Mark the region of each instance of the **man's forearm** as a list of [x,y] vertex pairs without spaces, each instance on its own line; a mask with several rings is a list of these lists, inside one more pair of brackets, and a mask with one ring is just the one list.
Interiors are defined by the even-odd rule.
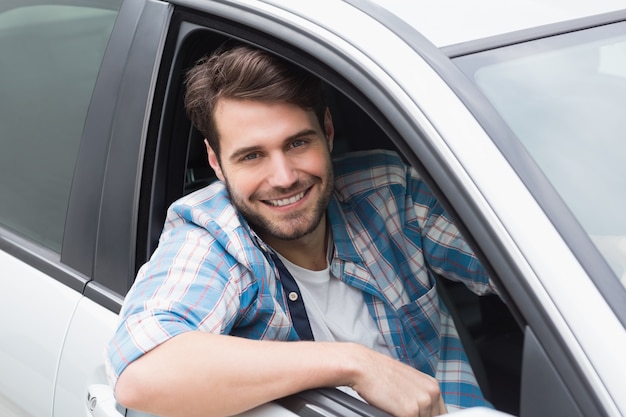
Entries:
[[190,332],[175,337],[149,352],[131,364],[122,372],[115,389],[117,399],[123,405],[129,408],[163,416],[208,417],[233,415],[281,397],[309,389],[324,387],[350,386],[369,403],[393,415],[429,417],[446,413],[437,380],[394,359],[358,344],[327,342],[282,342],[260,341],[200,332]]
[[115,391],[118,401],[126,407],[164,416],[200,416],[204,417],[233,415],[275,399],[311,388],[350,385],[356,371],[349,344],[307,342],[276,342],[258,341],[199,332],[190,332],[175,337],[145,355],[127,367],[118,380]]

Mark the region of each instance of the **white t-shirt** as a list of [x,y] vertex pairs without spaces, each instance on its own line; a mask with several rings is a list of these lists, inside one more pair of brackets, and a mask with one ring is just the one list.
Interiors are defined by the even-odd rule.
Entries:
[[359,343],[388,356],[392,356],[390,351],[374,320],[369,312],[361,291],[345,283],[336,277],[332,276],[328,264],[325,270],[315,271],[305,269],[290,262],[279,254],[280,258],[297,283],[301,293],[313,335],[316,341],[334,341]]

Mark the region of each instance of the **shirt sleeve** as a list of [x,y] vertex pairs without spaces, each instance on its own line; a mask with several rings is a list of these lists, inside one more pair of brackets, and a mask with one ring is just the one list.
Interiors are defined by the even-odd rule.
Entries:
[[111,384],[115,384],[119,376],[126,366],[143,355],[171,338],[188,331],[202,330],[214,333],[227,333],[239,311],[239,288],[237,274],[236,262],[230,262],[223,249],[204,229],[193,225],[183,225],[172,229],[162,237],[159,246],[149,261],[141,268],[120,312],[120,323],[107,349],[107,370]]
[[424,258],[433,272],[450,280],[463,282],[475,293],[480,295],[496,291],[486,270],[476,256],[458,229],[430,189],[413,168],[409,168],[408,191],[414,208],[418,213],[419,225],[421,232]]

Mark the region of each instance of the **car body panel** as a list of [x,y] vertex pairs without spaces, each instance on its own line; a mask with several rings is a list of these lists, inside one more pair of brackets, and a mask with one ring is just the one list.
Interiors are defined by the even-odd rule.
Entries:
[[0,263],[2,270],[0,277],[0,284],[4,290],[0,292],[0,314],[3,318],[2,337],[0,353],[0,368],[3,376],[0,380],[0,414],[10,416],[51,416],[57,368],[65,337],[70,319],[81,297],[80,293],[53,279],[40,271],[0,250]]
[[550,0],[514,1],[483,0],[468,2],[461,0],[441,2],[430,2],[426,4],[417,4],[400,0],[383,0],[374,2],[404,20],[438,47],[443,47],[501,35],[508,33],[611,12],[624,9],[624,4],[621,0],[585,1]]
[[53,416],[86,416],[88,389],[91,385],[98,384],[104,385],[112,391],[108,384],[103,361],[104,353],[103,348],[113,335],[118,321],[117,314],[87,298],[82,296],[69,322],[69,329],[64,341],[62,354],[59,361],[59,368],[55,383]]

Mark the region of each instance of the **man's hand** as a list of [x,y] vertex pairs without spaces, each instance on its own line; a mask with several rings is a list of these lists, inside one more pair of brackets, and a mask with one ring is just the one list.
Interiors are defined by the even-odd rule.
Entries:
[[369,403],[397,417],[430,417],[447,413],[441,394],[439,384],[434,378],[387,356],[363,347],[358,346],[354,348],[358,353],[358,361],[361,365],[351,386],[359,395]]

